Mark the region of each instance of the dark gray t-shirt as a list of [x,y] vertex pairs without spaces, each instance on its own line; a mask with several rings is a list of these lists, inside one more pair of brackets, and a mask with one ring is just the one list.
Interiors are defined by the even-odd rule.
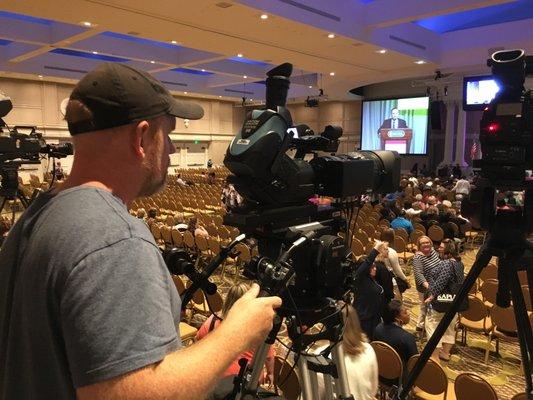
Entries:
[[[112,378],[161,360],[169,353],[180,347],[179,332],[180,298],[152,236],[144,223],[130,215],[122,202],[106,190],[88,187],[76,187],[56,194],[47,193],[38,197],[13,228],[0,252],[0,399],[75,399],[75,388]],[[16,282],[11,300],[9,288],[13,278]],[[20,249],[19,266],[15,263]]]

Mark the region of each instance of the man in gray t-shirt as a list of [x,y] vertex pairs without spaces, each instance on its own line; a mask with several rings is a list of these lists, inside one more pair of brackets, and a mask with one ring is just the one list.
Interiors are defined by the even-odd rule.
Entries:
[[78,83],[70,97],[66,117],[76,150],[71,175],[61,186],[37,198],[12,229],[0,252],[0,399],[46,399],[205,398],[229,364],[244,351],[259,344],[271,328],[274,309],[282,303],[278,297],[256,298],[259,290],[256,286],[236,303],[219,329],[197,344],[181,350],[178,327],[180,318],[180,299],[152,236],[144,223],[129,215],[127,207],[136,197],[152,195],[164,185],[170,154],[175,150],[168,136],[175,126],[175,117],[194,119],[202,117],[201,107],[176,101],[160,83],[149,75],[121,64],[102,64]]

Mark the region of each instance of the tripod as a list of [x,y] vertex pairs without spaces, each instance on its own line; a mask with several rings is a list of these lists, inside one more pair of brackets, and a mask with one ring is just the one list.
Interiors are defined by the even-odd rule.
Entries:
[[[344,352],[342,340],[344,325],[341,309],[330,299],[324,299],[328,304],[319,313],[315,310],[298,310],[298,320],[294,315],[289,318],[288,331],[292,344],[290,349],[296,354],[302,398],[306,400],[319,399],[319,393],[318,374],[323,374],[325,398],[329,399],[350,400],[354,399],[350,392],[347,373],[344,358]],[[250,400],[258,398],[257,394],[259,377],[267,355],[269,347],[273,344],[281,325],[281,319],[278,315],[272,330],[265,341],[255,354],[250,368],[240,373],[236,380],[233,394],[240,400]],[[301,355],[310,345],[318,340],[329,340],[331,351],[331,360],[321,355],[317,356]],[[303,334],[300,324],[304,323],[311,326],[322,321],[325,328],[320,332],[315,334]],[[244,364],[241,368],[247,368]]]
[[[3,163],[0,167],[0,173],[2,177],[2,186],[0,189],[0,194],[3,198],[0,208],[0,214],[3,210],[8,200],[12,201],[17,199],[20,201],[24,208],[27,208],[32,201],[19,191],[18,184],[18,171],[19,165],[11,163]],[[12,208],[11,222],[13,225],[15,218],[15,209]]]
[[[532,249],[533,245],[526,240],[525,230],[515,226],[523,225],[523,221],[516,221],[516,217],[501,215],[496,215],[495,222],[486,242],[479,250],[475,261],[465,279],[450,308],[443,316],[434,333],[429,339],[412,370],[407,377],[404,386],[400,385],[397,395],[397,399],[405,399],[432,353],[440,340],[464,299],[466,299],[470,290],[483,269],[487,266],[493,256],[497,256],[499,260],[497,305],[501,307],[509,307],[512,299],[516,321],[524,374],[528,399],[533,399],[532,371],[533,351],[533,335],[527,312],[526,306],[518,277],[518,264],[523,256],[526,249]],[[533,286],[533,265],[527,265],[527,275],[529,288]],[[533,292],[529,293],[533,302]]]

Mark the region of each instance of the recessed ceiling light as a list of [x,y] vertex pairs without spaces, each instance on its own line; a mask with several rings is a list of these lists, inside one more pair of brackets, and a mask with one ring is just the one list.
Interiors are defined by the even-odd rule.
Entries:
[[205,72],[205,69],[201,69],[202,72]]
[[418,61],[414,61],[414,63],[419,65],[426,64],[426,61],[422,60],[416,60]]
[[175,40],[172,40],[171,42],[172,44],[176,44],[179,43]]
[[93,54],[97,55],[99,53],[96,51],[92,51],[92,55]]
[[376,53],[383,54],[384,54],[388,51],[385,49],[379,49],[381,50],[376,50]]
[[335,72],[330,72],[329,75],[331,76],[335,76]]
[[250,99],[251,102],[253,102],[253,99]]
[[310,85],[307,87],[311,89],[312,87],[312,85]]
[[220,95],[217,97],[222,98],[222,96]]
[[247,75],[244,75],[243,78],[246,79],[247,79]]
[[242,58],[243,56],[243,54],[242,53],[238,53],[237,56],[238,57]]
[[335,34],[331,33],[326,36],[331,39],[335,38]]
[[88,21],[82,21],[80,24],[84,25],[82,26],[91,27],[92,25],[92,23]]
[[38,75],[38,76],[41,80],[43,77],[43,75]]
[[155,64],[155,61],[153,60],[150,61],[151,64]]
[[263,20],[264,20],[268,19],[268,15],[267,14],[263,14],[259,17]]
[[188,92],[186,91],[184,91],[184,94],[188,94]]

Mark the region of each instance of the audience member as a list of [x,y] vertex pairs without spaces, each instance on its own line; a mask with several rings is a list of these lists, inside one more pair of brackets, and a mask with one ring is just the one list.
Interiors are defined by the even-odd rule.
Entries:
[[11,221],[8,219],[0,216],[0,247],[1,247],[11,228]]
[[63,180],[64,178],[64,171],[63,169],[60,161],[57,161],[55,165],[55,178],[58,180]]
[[457,180],[457,181],[454,186],[451,190],[453,192],[457,195],[458,194],[460,194],[464,196],[468,196],[470,192],[470,182],[466,179],[462,177],[458,176],[461,178]]
[[381,319],[382,308],[386,294],[384,288],[376,281],[377,271],[378,268],[375,262],[377,255],[381,254],[386,257],[388,253],[388,248],[386,243],[376,240],[374,247],[367,258],[363,262],[356,270],[355,274],[356,278],[356,292],[354,304],[361,323],[362,329],[371,341],[373,337],[373,329],[377,326]]
[[209,158],[207,162],[207,166],[208,170],[210,168],[212,168],[213,164],[212,160],[210,159]]
[[408,234],[412,233],[414,229],[412,224],[411,221],[410,221],[405,218],[406,216],[406,212],[402,210],[397,217],[393,220],[392,220],[390,224],[391,228],[395,229],[402,228],[406,230]]
[[415,281],[420,303],[420,310],[417,323],[416,330],[423,332],[425,320],[427,310],[427,306],[425,302],[426,295],[429,285],[427,278],[433,269],[439,265],[440,261],[438,253],[434,249],[432,240],[427,236],[420,236],[417,241],[417,246],[418,250],[413,259],[413,270]]
[[380,240],[388,243],[388,250],[387,257],[383,257],[384,264],[393,275],[393,289],[395,298],[402,298],[402,294],[410,285],[399,263],[398,255],[395,249],[393,248],[395,239],[394,230],[390,228],[385,228],[380,235]]
[[181,174],[178,174],[177,177],[176,181],[178,185],[185,187],[189,185],[181,178]]
[[[354,399],[374,399],[378,390],[378,365],[376,355],[366,336],[363,332],[355,309],[351,305],[347,304],[342,308],[344,321],[343,346],[345,355],[344,358],[350,392],[354,397]],[[325,394],[323,377],[319,381],[319,399],[327,400]],[[314,351],[317,353],[329,350],[329,344],[319,347]]]
[[403,326],[409,324],[410,318],[407,309],[403,306],[401,301],[394,299],[388,303],[383,312],[383,321],[375,328],[373,340],[385,342],[395,349],[406,366],[408,359],[419,352],[418,351],[414,335],[403,329]]
[[415,217],[419,216],[422,211],[421,210],[418,204],[417,205],[417,209],[413,208],[413,204],[409,201],[405,201],[404,203],[404,207],[405,213],[408,219],[412,219]]
[[[450,239],[444,239],[439,246],[439,253],[442,260],[429,274],[428,279],[429,284],[428,291],[429,295],[425,301],[428,306],[428,310],[426,316],[425,328],[428,339],[432,336],[435,331],[438,324],[444,315],[444,312],[438,312],[432,307],[432,303],[441,293],[452,293],[454,283],[460,285],[464,279],[464,267],[458,254],[454,241]],[[455,327],[457,319],[456,313],[434,351],[433,358],[449,361],[451,350],[455,342]]]
[[198,236],[202,236],[206,238],[209,237],[209,233],[207,231],[203,226],[199,224],[197,218],[195,217],[191,217],[187,225],[187,230],[189,230],[195,237]]
[[[211,332],[220,326],[220,325],[226,318],[229,311],[235,302],[239,299],[249,290],[247,284],[241,283],[230,287],[226,298],[223,304],[220,316],[212,315],[202,324],[196,335],[196,340],[201,340]],[[255,351],[252,349],[246,351],[233,361],[222,375],[221,378],[233,375],[238,375],[240,370],[239,359],[244,358],[251,362]],[[267,372],[266,376],[261,376],[261,382],[273,383],[274,373],[274,362],[275,352],[273,346],[271,346],[265,362]]]

